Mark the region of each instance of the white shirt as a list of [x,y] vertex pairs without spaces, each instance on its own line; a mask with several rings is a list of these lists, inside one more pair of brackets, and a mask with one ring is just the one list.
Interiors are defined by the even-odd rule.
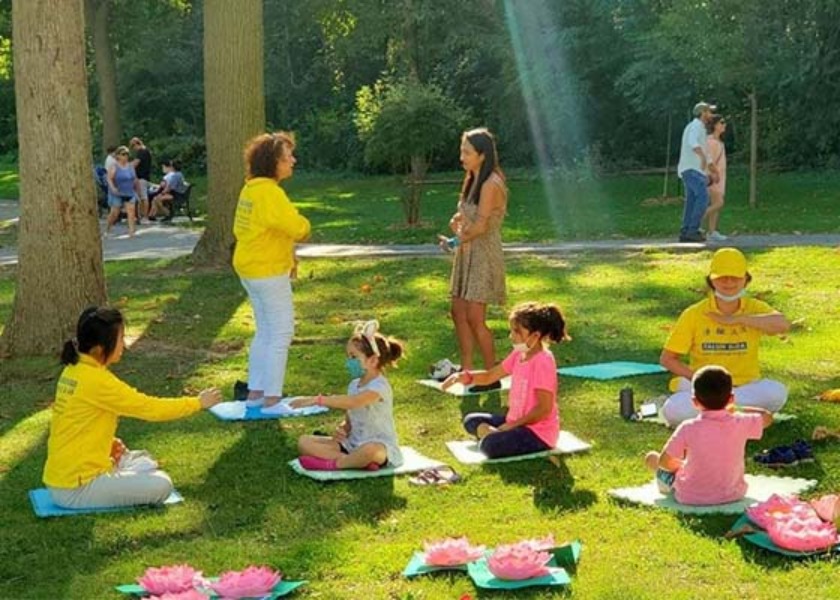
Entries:
[[109,154],[105,157],[104,166],[107,170],[111,170],[112,167],[116,167],[117,163],[117,162],[116,158],[111,154]]
[[707,136],[706,126],[700,118],[695,118],[686,126],[683,133],[678,168],[678,173],[681,178],[684,171],[693,170],[705,174],[700,157],[694,151],[695,148],[700,148],[708,161]]

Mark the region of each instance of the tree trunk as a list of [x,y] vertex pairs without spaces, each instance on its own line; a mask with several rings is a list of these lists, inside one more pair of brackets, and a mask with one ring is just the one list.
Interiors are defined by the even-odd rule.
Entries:
[[20,181],[19,265],[12,314],[0,340],[0,351],[14,355],[57,353],[63,342],[74,334],[78,315],[86,305],[106,303],[106,294],[93,181],[87,93],[83,7],[82,0],[15,0],[12,4],[13,39]]
[[668,118],[667,132],[666,153],[666,161],[663,186],[663,198],[668,198],[668,188],[670,164],[671,152],[672,130],[672,115],[669,113]]
[[757,201],[757,144],[758,134],[757,130],[758,116],[757,97],[754,89],[749,95],[751,115],[750,148],[750,167],[749,196],[749,206],[755,208]]
[[99,91],[99,101],[102,114],[102,150],[120,144],[122,134],[116,80],[116,71],[113,51],[109,34],[109,16],[111,4],[111,0],[86,0],[85,5],[88,26],[91,30],[96,77]]
[[411,171],[409,175],[409,187],[406,194],[404,202],[404,210],[408,226],[416,226],[420,220],[420,208],[423,191],[423,185],[428,168],[428,162],[424,156],[420,155],[411,156]]
[[204,77],[208,188],[207,207],[208,213],[207,226],[193,254],[197,263],[221,265],[230,263],[232,245],[234,240],[232,230],[235,207],[244,178],[242,152],[245,142],[265,129],[265,109],[263,75],[263,0],[206,0],[204,7]]

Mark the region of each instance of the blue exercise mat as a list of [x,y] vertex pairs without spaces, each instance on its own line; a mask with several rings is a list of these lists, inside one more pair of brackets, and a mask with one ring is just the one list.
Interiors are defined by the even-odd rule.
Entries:
[[226,402],[219,403],[209,409],[212,414],[221,420],[229,421],[273,420],[284,418],[310,416],[327,412],[330,408],[323,406],[313,406],[295,409],[288,407],[288,402],[295,398],[284,398],[280,403],[282,407],[279,412],[271,414],[265,414],[260,406],[246,407],[244,402],[240,401]]
[[[41,488],[29,491],[29,497],[35,514],[39,517],[49,517],[70,516],[83,514],[116,512],[132,510],[144,505],[125,506],[117,507],[91,508],[69,509],[60,507],[53,503],[49,491],[45,488]],[[165,505],[175,504],[183,502],[183,498],[177,491],[173,491],[170,495],[164,502]]]
[[621,361],[558,368],[557,372],[562,375],[600,380],[607,380],[640,375],[663,373],[667,371],[665,368],[658,364]]

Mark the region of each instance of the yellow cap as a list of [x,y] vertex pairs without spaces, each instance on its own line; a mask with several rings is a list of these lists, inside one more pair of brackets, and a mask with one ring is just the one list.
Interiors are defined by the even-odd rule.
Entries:
[[747,269],[747,262],[745,256],[738,249],[732,248],[722,248],[715,252],[712,258],[709,275],[713,279],[728,276],[741,278],[746,277]]

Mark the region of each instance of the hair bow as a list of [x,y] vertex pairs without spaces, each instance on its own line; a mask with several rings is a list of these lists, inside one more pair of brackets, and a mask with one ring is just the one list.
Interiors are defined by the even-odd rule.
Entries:
[[376,356],[380,356],[380,352],[375,337],[379,327],[379,322],[375,319],[362,323],[356,324],[355,334],[363,336],[369,343],[373,352]]

